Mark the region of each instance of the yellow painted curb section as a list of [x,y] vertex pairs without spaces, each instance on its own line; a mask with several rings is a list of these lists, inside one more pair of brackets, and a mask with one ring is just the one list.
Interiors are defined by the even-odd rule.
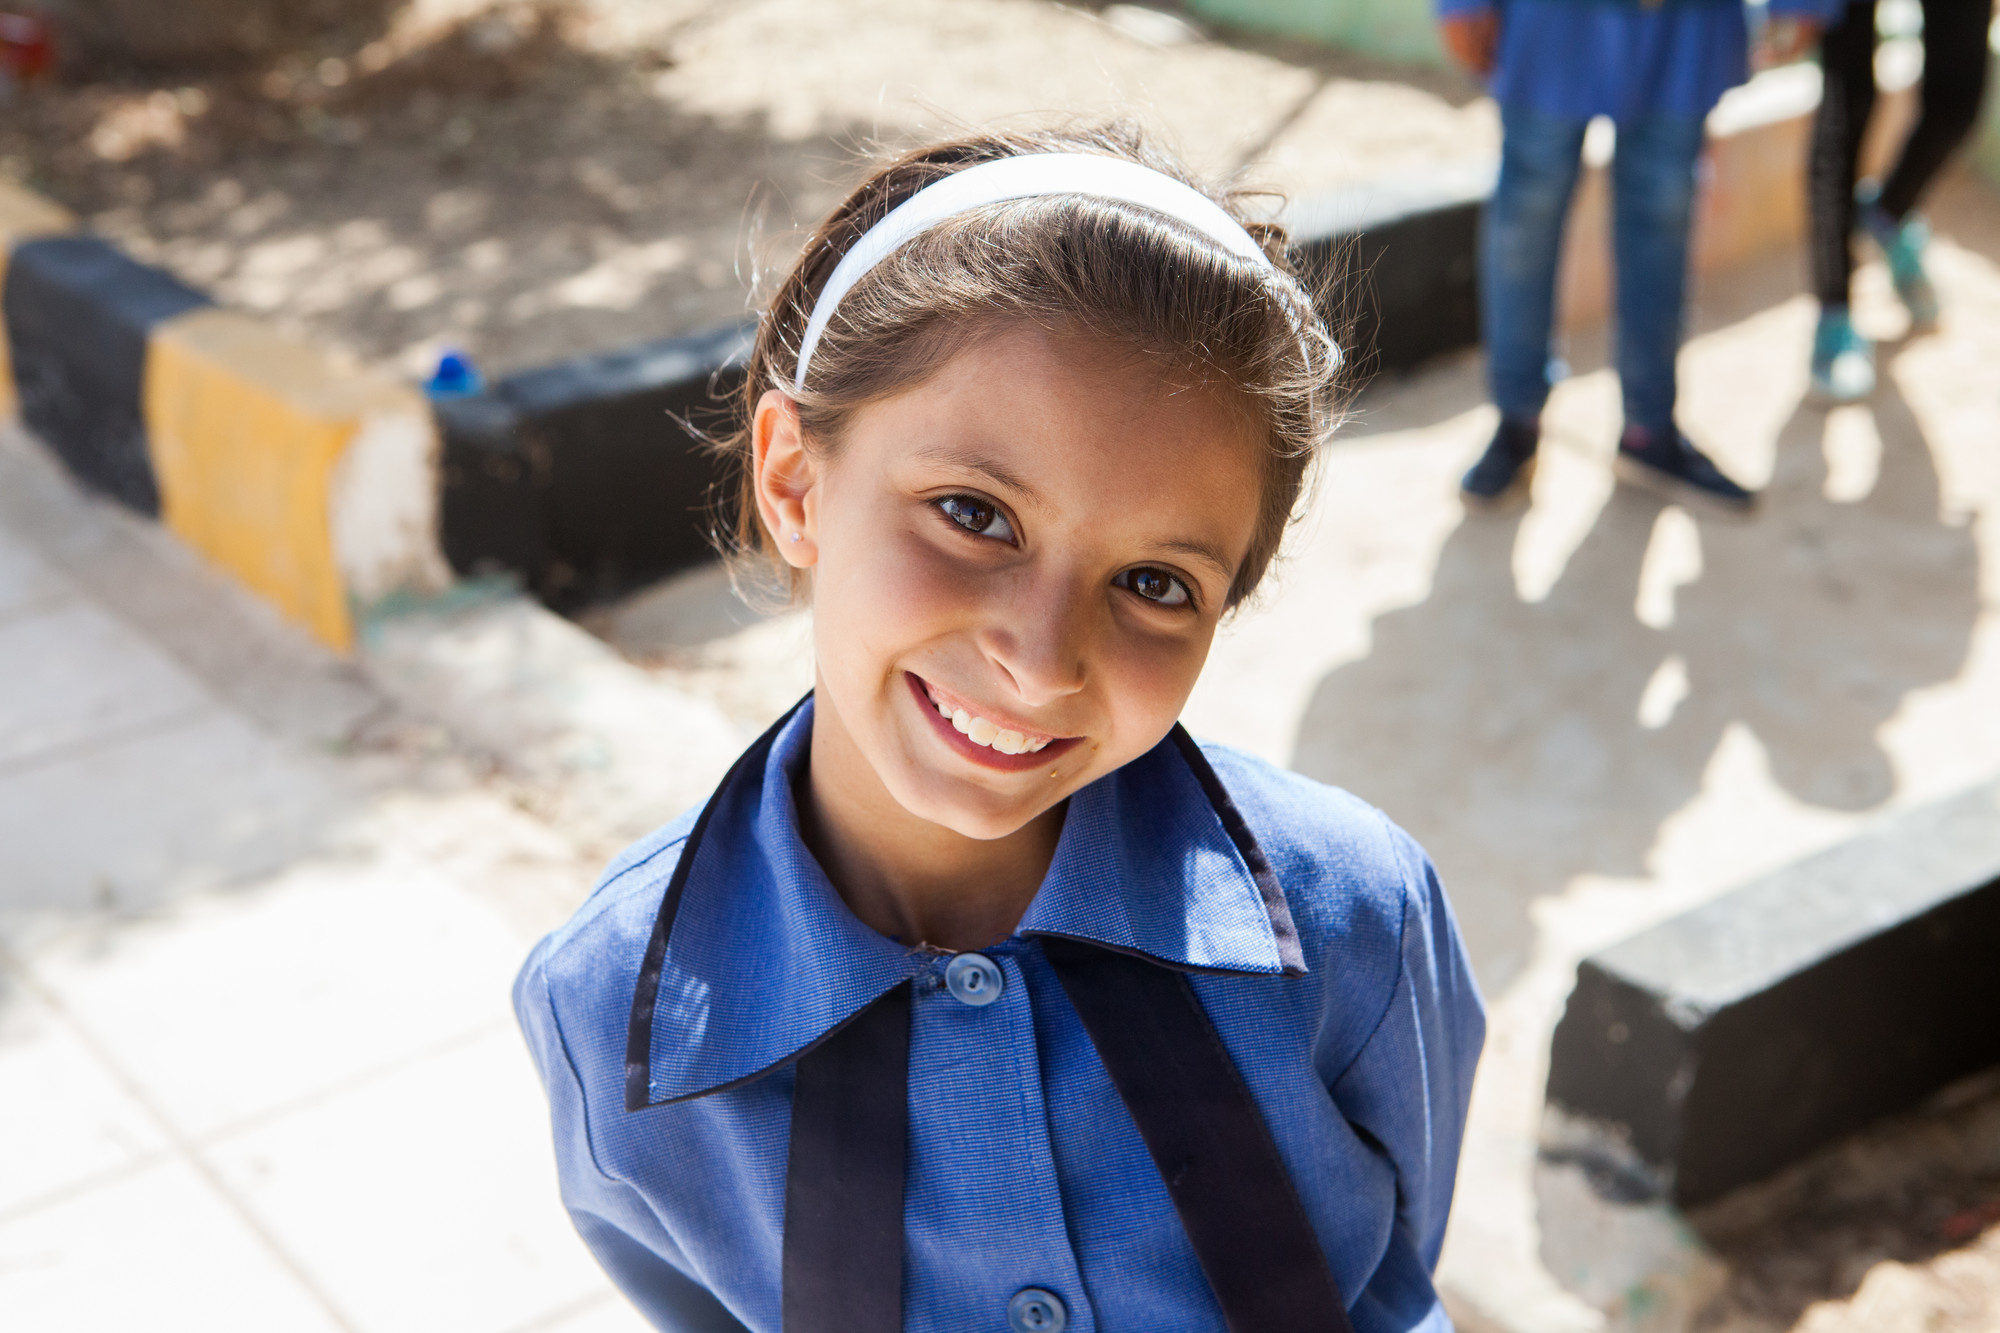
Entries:
[[[4,290],[5,275],[8,259],[15,245],[40,236],[60,234],[75,230],[75,219],[67,210],[12,182],[0,180],[0,290]],[[0,335],[0,418],[13,416],[17,410],[8,339]]]
[[357,608],[400,587],[435,588],[448,578],[434,552],[435,442],[427,405],[415,390],[345,367],[318,349],[281,337],[264,322],[227,309],[202,307],[156,327],[149,344],[142,398],[151,455],[162,497],[162,519],[172,531],[339,652],[353,648]]

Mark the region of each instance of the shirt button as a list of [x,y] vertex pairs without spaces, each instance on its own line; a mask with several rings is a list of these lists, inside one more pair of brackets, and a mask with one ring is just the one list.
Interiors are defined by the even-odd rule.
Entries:
[[999,998],[1004,988],[1004,976],[995,963],[984,955],[972,951],[955,955],[946,966],[944,975],[949,992],[962,1003],[977,1007],[992,1003]]
[[1062,1333],[1068,1321],[1066,1304],[1055,1293],[1038,1287],[1027,1287],[1016,1293],[1007,1306],[1010,1329],[1015,1333]]

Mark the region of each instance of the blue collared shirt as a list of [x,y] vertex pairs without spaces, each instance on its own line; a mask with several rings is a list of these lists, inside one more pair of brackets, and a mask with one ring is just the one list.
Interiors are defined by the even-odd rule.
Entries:
[[1005,978],[1000,999],[978,1008],[956,1001],[941,981],[946,955],[879,936],[852,915],[800,839],[791,783],[809,748],[810,703],[781,728],[765,762],[726,782],[683,887],[660,966],[638,1111],[626,1110],[628,1030],[638,978],[664,894],[696,821],[692,812],[620,855],[575,918],[536,947],[516,984],[516,1009],[549,1094],[562,1195],[580,1232],[616,1283],[660,1329],[777,1332],[793,1059],[895,985],[914,979],[909,1060],[904,1290],[905,1328],[930,1333],[1006,1330],[1008,1300],[1029,1285],[1053,1291],[1067,1305],[1072,1333],[1224,1330],[1223,1319],[1160,1177],[1037,940],[1038,933],[1084,938],[1183,969],[1263,1113],[1360,1333],[1450,1329],[1430,1282],[1442,1237],[1485,1018],[1445,895],[1425,854],[1381,814],[1350,796],[1222,748],[1203,749],[1281,886],[1296,939],[1282,938],[1255,876],[1187,760],[1169,741],[1072,796],[1051,868],[1014,936],[985,950]]

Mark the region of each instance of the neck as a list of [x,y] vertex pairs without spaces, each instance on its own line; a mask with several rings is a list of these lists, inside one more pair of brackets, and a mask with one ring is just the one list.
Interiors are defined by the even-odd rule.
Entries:
[[1062,829],[1064,806],[1057,805],[1007,837],[988,840],[971,838],[911,814],[894,799],[829,711],[816,708],[808,769],[797,795],[802,837],[851,911],[868,927],[911,946],[923,944],[955,952],[989,946],[1013,933],[1046,874]]

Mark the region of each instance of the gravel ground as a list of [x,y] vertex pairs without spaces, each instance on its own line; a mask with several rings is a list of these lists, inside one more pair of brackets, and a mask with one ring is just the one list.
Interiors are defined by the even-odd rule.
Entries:
[[965,125],[1128,115],[1155,129],[1203,169],[1298,193],[1492,152],[1498,138],[1491,106],[1451,75],[1384,68],[1309,48],[1211,38],[1180,27],[1031,0],[512,0],[418,0],[385,30],[360,30],[258,69],[177,79],[112,79],[26,89],[0,122],[0,167],[80,212],[91,227],[229,302],[366,357],[421,374],[441,344],[463,345],[491,370],[508,370],[741,318],[759,266],[784,262],[797,230],[837,198],[869,144],[896,145]]

